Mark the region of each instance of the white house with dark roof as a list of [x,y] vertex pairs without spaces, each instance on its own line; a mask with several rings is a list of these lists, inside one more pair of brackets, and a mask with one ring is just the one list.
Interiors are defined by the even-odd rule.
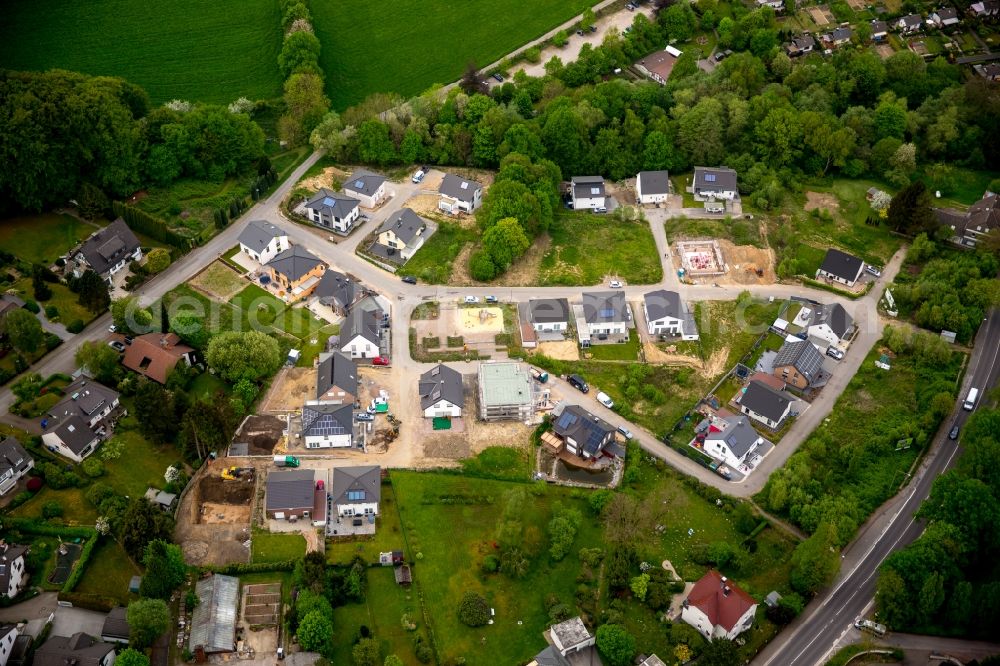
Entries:
[[10,657],[14,650],[15,643],[19,635],[17,627],[12,624],[5,624],[0,627],[0,666],[6,666]]
[[812,35],[808,34],[803,34],[794,37],[786,47],[786,51],[789,56],[794,57],[800,56],[813,51],[817,45]]
[[777,390],[758,380],[751,380],[738,398],[741,412],[746,415],[772,429],[779,429],[791,412],[791,408],[795,400],[786,394]]
[[69,637],[53,635],[36,650],[32,662],[34,666],[112,666],[116,660],[115,646],[109,643],[105,643],[83,632],[78,632]]
[[450,173],[445,175],[439,188],[439,199],[438,208],[454,215],[461,213],[470,213],[477,209],[482,203],[483,187],[480,183]]
[[372,358],[379,356],[380,350],[381,332],[378,315],[373,311],[357,307],[352,310],[342,322],[339,337],[341,353],[352,358]]
[[683,302],[677,292],[664,290],[657,290],[646,294],[643,298],[643,310],[649,334],[679,336],[683,340],[698,340],[699,336],[693,316],[687,304]]
[[563,332],[567,330],[570,317],[569,305],[566,299],[558,298],[551,299],[533,299],[528,301],[528,315],[533,329],[537,332]]
[[6,541],[0,541],[0,593],[8,599],[13,599],[20,593],[25,579],[26,567],[25,556],[28,552],[28,546],[7,543]]
[[305,205],[306,215],[315,225],[330,229],[346,234],[352,229],[360,214],[359,199],[338,194],[326,188],[321,188]]
[[874,41],[882,41],[888,36],[888,26],[886,22],[881,20],[872,20],[870,23],[871,36]]
[[949,27],[960,23],[960,18],[956,9],[952,7],[943,7],[932,12],[928,18],[928,22],[939,28]]
[[829,33],[826,33],[821,36],[821,40],[828,46],[841,46],[850,42],[853,32],[850,27],[844,26],[836,28]]
[[585,292],[582,296],[582,307],[586,329],[585,336],[590,339],[601,336],[628,336],[628,309],[624,292],[619,290],[603,292]]
[[703,444],[705,452],[713,457],[721,460],[735,469],[744,464],[765,441],[752,426],[747,418],[741,415],[736,415],[721,419],[710,425]]
[[301,421],[302,425],[301,430],[305,449],[336,448],[348,448],[352,446],[353,426],[353,403],[345,404],[334,404],[317,401],[307,401],[303,406]]
[[[953,234],[953,242],[969,247],[975,247],[982,238],[990,232],[1000,228],[1000,196],[991,191],[987,190],[981,199],[973,204],[967,211],[960,211],[953,209],[933,209],[940,224],[950,227]],[[1000,70],[996,73],[1000,78]]]
[[360,170],[345,181],[343,188],[345,195],[357,199],[361,206],[368,208],[376,208],[386,199],[386,178],[379,174]]
[[123,606],[117,606],[109,611],[103,624],[100,637],[104,641],[110,643],[121,643],[127,645],[130,641],[130,636],[131,632],[127,620],[127,609]]
[[825,279],[852,287],[860,279],[864,266],[864,260],[834,248],[830,248],[816,274],[816,279]]
[[838,303],[832,303],[813,307],[807,329],[807,334],[812,341],[821,341],[820,348],[832,345],[836,346],[849,339],[853,332],[853,319],[843,306]]
[[252,259],[262,264],[267,264],[277,255],[290,247],[288,236],[285,232],[273,224],[265,220],[252,220],[244,227],[238,238],[241,251]]
[[922,26],[923,21],[921,16],[918,14],[910,14],[900,18],[896,21],[895,26],[902,34],[909,34],[919,31]]
[[379,228],[377,243],[386,248],[389,255],[398,254],[404,261],[409,259],[425,242],[427,235],[424,233],[428,224],[410,208],[403,208],[386,219]]
[[84,241],[76,251],[70,253],[67,263],[73,275],[78,278],[89,269],[94,271],[111,285],[114,275],[123,270],[133,261],[140,261],[143,257],[140,243],[134,232],[128,227],[123,218],[118,218],[106,227],[97,231]]
[[979,18],[986,18],[1000,16],[1000,0],[981,0],[970,5],[969,12],[972,16]]
[[6,437],[0,443],[0,497],[15,487],[18,481],[34,467],[34,460],[14,437]]
[[65,397],[50,409],[43,421],[42,439],[47,448],[78,463],[94,452],[100,443],[112,434],[111,416],[119,406],[119,393],[90,379],[79,379],[65,388]]
[[657,170],[655,171],[643,171],[638,173],[636,179],[636,195],[638,203],[643,204],[658,204],[666,201],[669,195],[670,191],[669,175],[667,170]]
[[697,201],[715,201],[719,200],[732,201],[739,198],[737,171],[726,167],[705,167],[695,166],[692,184],[689,189]]
[[421,407],[425,418],[446,417],[458,418],[462,416],[462,410],[464,402],[464,394],[463,379],[461,373],[443,364],[439,364],[420,376],[418,384],[418,391]]
[[381,470],[378,465],[360,466],[334,467],[330,495],[332,505],[338,517],[367,516],[378,516],[379,510],[381,487]]
[[593,210],[606,208],[606,191],[604,178],[600,176],[574,176],[571,181],[570,191],[573,208],[577,210]]

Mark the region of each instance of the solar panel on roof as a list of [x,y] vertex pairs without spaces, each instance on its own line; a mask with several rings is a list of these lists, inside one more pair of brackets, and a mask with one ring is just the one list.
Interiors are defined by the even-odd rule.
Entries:
[[327,206],[332,206],[335,204],[335,200],[329,197],[325,197],[323,201],[323,204]]
[[614,312],[612,308],[602,308],[600,311],[600,316],[603,317],[609,317],[613,316]]
[[564,412],[560,416],[558,421],[557,426],[561,428],[566,428],[573,424],[577,418],[575,414],[568,412]]
[[355,187],[357,188],[361,188],[365,185],[364,184],[362,180],[356,180],[354,184]]
[[463,190],[468,188],[469,184],[470,183],[466,182],[463,181],[460,186]]

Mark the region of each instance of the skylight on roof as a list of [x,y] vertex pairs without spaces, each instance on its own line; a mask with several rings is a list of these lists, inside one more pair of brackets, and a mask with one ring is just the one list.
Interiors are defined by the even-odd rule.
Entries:
[[705,173],[705,181],[708,182],[716,182],[716,174],[711,173],[707,173],[706,175]]
[[595,195],[599,195],[600,193],[600,188],[596,187],[592,187],[591,190],[591,194]]
[[335,200],[329,197],[325,197],[323,201],[323,204],[327,206],[331,206],[335,205]]
[[354,183],[355,188],[361,188],[365,185],[364,184],[362,180],[356,180]]
[[462,190],[468,189],[469,183],[465,181],[463,181],[460,186]]
[[612,317],[614,313],[613,309],[611,308],[602,308],[599,313],[601,317]]
[[365,498],[365,490],[352,490],[347,492],[347,497],[349,501],[363,501]]

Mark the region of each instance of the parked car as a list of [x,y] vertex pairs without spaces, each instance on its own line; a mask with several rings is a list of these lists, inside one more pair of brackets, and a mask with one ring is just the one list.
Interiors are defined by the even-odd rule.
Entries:
[[469,304],[477,304],[480,302],[480,298],[477,296],[464,296],[464,303]]
[[370,422],[374,421],[374,415],[369,413],[357,413],[355,417],[357,421],[364,422]]
[[629,11],[633,11],[635,10],[635,6],[633,4],[629,3],[625,5],[625,8]]
[[108,342],[108,345],[116,351],[120,353],[125,353],[125,346],[122,342],[115,340]]
[[401,279],[403,282],[408,284],[415,285],[417,284],[417,280],[415,277],[411,276],[403,276]]
[[716,62],[720,62],[725,59],[726,55],[723,50],[718,52],[713,55],[713,58]]
[[597,29],[596,25],[591,25],[588,30],[591,33],[593,33],[597,31]]
[[618,280],[611,280],[609,283],[609,287],[615,289],[623,288],[623,282]]
[[113,323],[109,326],[108,331],[111,333],[115,333],[117,330],[117,328],[115,324]]
[[610,409],[614,407],[614,403],[612,399],[608,395],[603,392],[598,392],[596,397],[599,402],[606,407]]
[[585,380],[581,376],[577,374],[570,374],[567,378],[568,383],[579,390],[584,393],[589,393],[589,387]]
[[886,632],[886,627],[883,625],[870,620],[865,619],[858,617],[854,623],[854,627],[863,631],[868,631],[878,636],[884,636]]
[[843,350],[833,346],[829,346],[826,351],[826,354],[830,357],[837,360],[842,360],[845,354],[844,354]]
[[383,366],[388,366],[390,363],[390,358],[383,356],[377,356],[372,359],[372,365]]
[[881,274],[880,269],[872,265],[866,264],[865,269],[868,273],[878,278]]
[[958,425],[954,425],[951,429],[948,436],[950,440],[954,441],[958,439],[960,431],[960,427]]
[[633,439],[633,434],[628,429],[623,426],[619,426],[616,430],[620,433],[628,440]]
[[126,336],[125,335],[124,340],[125,345],[131,345],[135,339],[131,336]]
[[501,83],[505,80],[502,74],[498,73],[493,73],[492,78]]
[[597,207],[591,211],[595,214],[603,214],[608,212],[607,208],[605,207]]
[[415,184],[420,183],[424,178],[426,174],[424,170],[421,169],[416,172],[410,180]]
[[487,303],[494,304],[498,303],[498,299],[497,297],[492,295],[489,295],[485,297],[485,302]]
[[584,36],[584,33],[582,29],[578,29],[576,32],[576,34],[580,36]]

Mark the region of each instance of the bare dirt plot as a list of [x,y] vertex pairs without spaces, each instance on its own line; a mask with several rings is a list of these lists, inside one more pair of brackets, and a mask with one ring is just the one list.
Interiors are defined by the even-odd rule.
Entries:
[[281,438],[286,424],[284,420],[275,416],[259,415],[250,415],[244,422],[233,441],[248,443],[250,455],[270,455]]
[[[729,269],[726,274],[716,279],[719,283],[738,284],[772,284],[776,281],[774,253],[772,249],[763,249],[750,245],[742,245],[738,246],[727,240],[719,240],[720,245]],[[757,268],[763,272],[759,277],[756,272]]]
[[216,525],[221,524],[228,525],[241,522],[249,522],[250,516],[250,505],[239,505],[210,502],[205,501],[201,504],[199,520],[199,524],[208,525]]
[[[532,428],[519,422],[483,422],[474,417],[474,413],[470,411],[470,418],[465,418],[466,432],[462,434],[447,434],[447,431],[426,436],[422,444],[424,457],[457,460],[475,455],[492,446],[504,446],[527,450],[530,445],[530,439]],[[467,405],[470,409],[474,409],[474,405]]]
[[186,563],[193,565],[220,565],[233,562],[245,562],[249,560],[250,550],[243,545],[249,537],[251,502],[257,484],[244,482],[223,482],[218,476],[223,468],[235,464],[237,460],[224,458],[203,467],[192,481],[192,487],[184,496],[177,513],[174,540],[181,545]]
[[316,382],[316,368],[285,367],[280,370],[263,401],[261,411],[269,413],[278,413],[291,412],[301,409],[303,402],[314,397]]
[[817,26],[823,26],[832,24],[835,20],[827,8],[823,6],[818,7],[814,7],[807,9]]
[[551,237],[544,235],[536,239],[523,255],[511,265],[508,271],[491,283],[484,283],[474,280],[469,269],[469,262],[471,255],[475,249],[475,245],[467,244],[457,256],[453,263],[452,274],[448,282],[450,285],[465,286],[492,284],[499,286],[534,286],[538,284],[542,260],[551,245]]
[[890,57],[895,52],[891,45],[887,44],[880,44],[874,47],[876,52],[883,59]]
[[277,624],[280,612],[281,596],[281,583],[245,585],[243,589],[244,595],[243,621],[250,625],[272,625]]
[[339,185],[348,177],[349,173],[336,167],[329,167],[323,170],[321,174],[303,180],[299,182],[298,187],[316,190],[324,187],[332,189],[339,189]]
[[255,484],[244,481],[225,481],[219,475],[224,466],[213,466],[214,468],[200,480],[197,490],[200,501],[204,503],[214,503],[244,505],[248,504],[253,495]]
[[247,282],[232,268],[218,260],[210,264],[190,281],[190,285],[219,300],[226,302],[247,286]]
[[856,11],[861,11],[865,9],[866,5],[866,0],[847,0],[850,7]]
[[806,211],[811,211],[815,209],[826,210],[830,212],[839,211],[839,202],[835,196],[829,193],[823,193],[808,191],[806,193],[807,202],[804,207]]
[[539,342],[536,349],[537,353],[541,354],[554,359],[575,361],[579,360],[579,349],[576,342],[571,340],[561,341]]
[[442,211],[437,207],[440,199],[437,194],[415,194],[406,201],[406,206],[419,215],[425,217],[436,217],[440,216]]

